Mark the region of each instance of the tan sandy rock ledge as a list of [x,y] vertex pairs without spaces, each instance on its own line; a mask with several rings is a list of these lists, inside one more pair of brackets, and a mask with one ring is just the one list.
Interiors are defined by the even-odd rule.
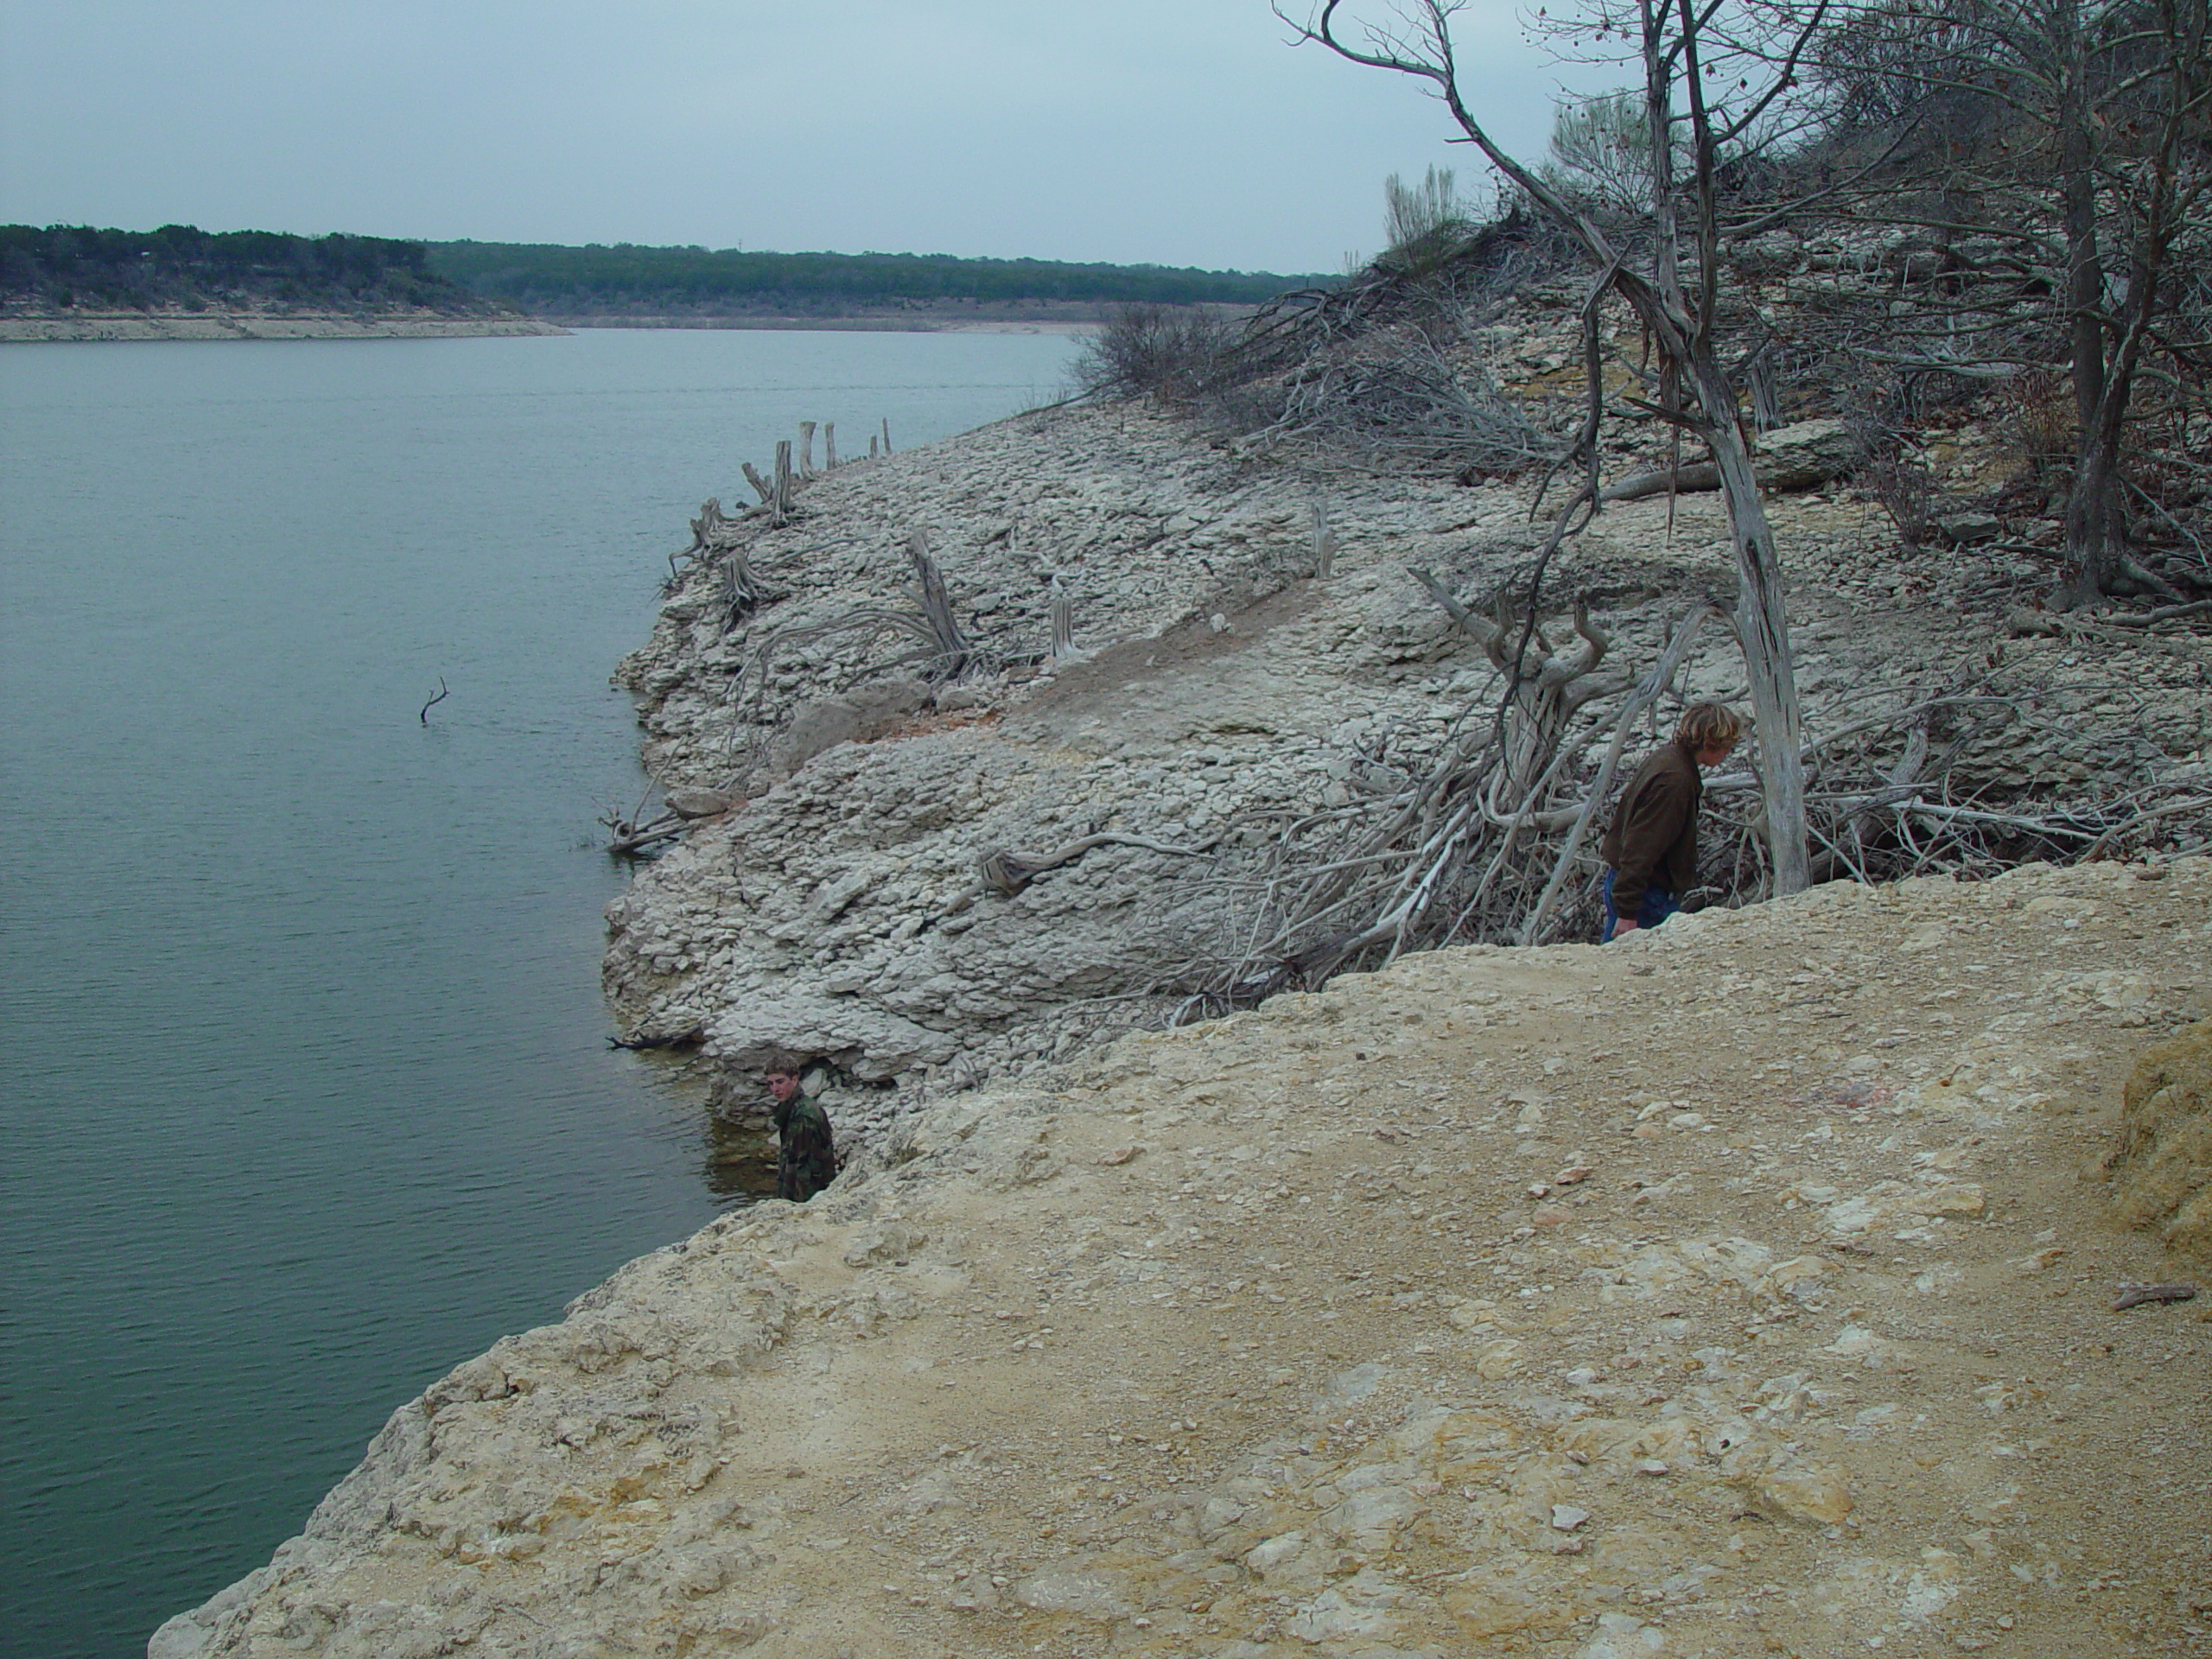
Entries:
[[0,343],[273,340],[414,339],[557,335],[570,332],[557,325],[526,316],[454,317],[434,315],[352,315],[344,314],[173,313],[124,312],[0,317]]
[[2029,869],[1986,884],[1822,888],[1770,906],[1683,918],[1622,946],[1448,950],[1215,1023],[1125,1039],[1012,1084],[925,1104],[812,1205],[761,1205],[630,1265],[549,1326],[505,1340],[397,1411],[361,1464],[267,1567],[156,1635],[152,1656],[1203,1656],[1215,1659],[1560,1653],[1581,1659],[1980,1651],[2033,1658],[2205,1651],[2212,1611],[2209,1299],[2113,1309],[2122,1284],[2190,1276],[2154,1234],[2115,1225],[2103,1161],[2134,1058],[2209,1012],[2212,861]]

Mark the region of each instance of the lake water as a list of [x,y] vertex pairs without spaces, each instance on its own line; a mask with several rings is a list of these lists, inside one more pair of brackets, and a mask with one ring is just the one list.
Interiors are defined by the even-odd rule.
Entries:
[[607,676],[651,625],[658,582],[702,499],[751,499],[738,472],[804,418],[837,421],[849,457],[885,416],[901,448],[971,427],[1056,394],[1072,346],[1052,336],[598,331],[552,339],[0,347],[0,687],[4,687],[4,1210],[0,1210],[0,1344],[5,1391],[0,1649],[48,1659],[135,1656],[155,1625],[266,1560],[402,1401],[502,1334],[543,1322],[623,1261],[685,1234],[713,1213],[699,1107],[649,1061],[611,1051],[597,982],[602,906],[620,887],[594,820],[639,795],[632,713]]

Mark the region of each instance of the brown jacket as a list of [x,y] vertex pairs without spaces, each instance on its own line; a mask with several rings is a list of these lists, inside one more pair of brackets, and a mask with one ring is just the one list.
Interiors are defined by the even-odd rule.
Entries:
[[1697,885],[1697,817],[1702,792],[1701,773],[1694,755],[1679,742],[1668,742],[1647,758],[1621,796],[1601,848],[1602,856],[1615,873],[1613,899],[1616,912],[1627,918],[1637,916],[1647,887],[1656,887],[1680,897]]

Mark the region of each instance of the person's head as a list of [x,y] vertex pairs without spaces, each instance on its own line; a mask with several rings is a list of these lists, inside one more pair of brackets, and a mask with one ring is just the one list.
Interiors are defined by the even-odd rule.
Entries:
[[790,1051],[779,1049],[771,1052],[764,1065],[765,1081],[772,1095],[779,1103],[786,1102],[799,1092],[803,1062]]
[[1697,702],[1686,709],[1677,726],[1675,741],[1690,752],[1700,766],[1710,766],[1723,761],[1734,748],[1742,733],[1742,718],[1725,705],[1714,702]]

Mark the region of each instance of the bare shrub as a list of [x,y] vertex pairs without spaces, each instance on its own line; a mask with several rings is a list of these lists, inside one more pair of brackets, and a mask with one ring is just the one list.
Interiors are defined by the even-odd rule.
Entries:
[[2037,369],[2014,375],[2000,385],[1996,395],[1995,428],[2003,442],[2027,467],[2038,484],[2062,480],[2070,467],[2078,441],[2074,397],[2063,376],[2052,370]]
[[1859,478],[1886,514],[1907,546],[1916,547],[1928,538],[1933,524],[1936,490],[1932,473],[1924,458],[1900,442],[1876,452],[1859,471]]
[[1214,384],[1231,334],[1231,327],[1214,314],[1202,308],[1136,303],[1118,308],[1105,327],[1081,349],[1071,371],[1079,392],[1095,396],[1154,395],[1175,404],[1196,401]]

